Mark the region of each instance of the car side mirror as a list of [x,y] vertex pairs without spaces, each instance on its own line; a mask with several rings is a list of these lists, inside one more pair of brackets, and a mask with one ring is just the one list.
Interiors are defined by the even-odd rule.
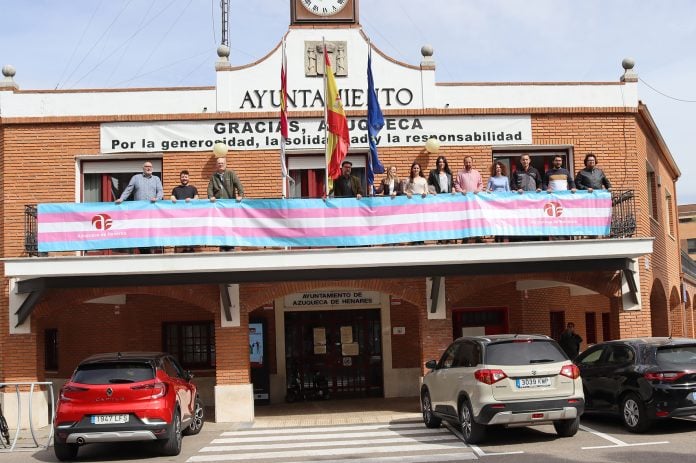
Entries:
[[194,375],[190,370],[186,370],[185,374],[186,380],[190,382],[193,379]]
[[437,369],[437,361],[435,360],[430,360],[425,363],[425,367],[431,370],[433,370]]

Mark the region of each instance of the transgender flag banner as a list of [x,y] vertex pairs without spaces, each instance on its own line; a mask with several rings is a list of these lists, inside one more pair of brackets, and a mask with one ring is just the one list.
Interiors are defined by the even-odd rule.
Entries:
[[544,236],[609,235],[612,213],[610,192],[596,191],[592,193],[582,192],[537,193],[447,194],[408,198],[404,196],[390,197],[309,199],[246,199],[240,203],[232,200],[177,202],[128,201],[117,205],[113,203],[84,203],[40,204],[38,208],[38,244],[40,252],[109,249],[139,247],[205,245],[218,246],[289,247],[378,245],[404,242],[452,239],[494,235],[511,236]]

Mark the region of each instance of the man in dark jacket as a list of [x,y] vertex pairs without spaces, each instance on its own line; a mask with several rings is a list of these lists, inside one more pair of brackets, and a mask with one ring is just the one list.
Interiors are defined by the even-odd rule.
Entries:
[[530,155],[525,153],[520,156],[520,164],[517,169],[512,175],[512,179],[511,190],[515,190],[520,194],[526,191],[541,191],[542,181],[542,177],[538,170],[531,165],[531,160]]
[[562,348],[571,360],[575,359],[579,353],[581,344],[583,340],[579,335],[574,332],[575,326],[573,322],[568,322],[566,330],[564,330],[560,336],[559,343]]
[[584,162],[585,168],[577,173],[575,180],[575,184],[578,190],[586,190],[590,193],[595,189],[601,189],[605,188],[610,191],[611,185],[608,179],[602,170],[596,167],[597,159],[593,153],[588,153],[585,157]]
[[351,175],[352,165],[351,161],[343,161],[341,166],[343,174],[333,181],[333,188],[332,190],[333,196],[337,198],[342,197],[354,197],[361,200],[363,194],[361,182],[359,178]]
[[212,203],[217,199],[236,199],[238,202],[242,200],[244,193],[243,185],[234,171],[226,169],[226,158],[221,157],[216,160],[216,172],[212,175],[208,185],[207,192],[208,197]]

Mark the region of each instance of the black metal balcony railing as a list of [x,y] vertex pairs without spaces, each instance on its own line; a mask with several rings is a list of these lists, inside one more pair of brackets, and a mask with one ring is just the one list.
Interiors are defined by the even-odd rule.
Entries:
[[634,190],[616,190],[612,192],[612,218],[610,236],[616,238],[624,238],[631,237],[636,233],[637,227],[636,220],[635,197]]
[[24,244],[25,252],[30,256],[38,256],[37,223],[37,205],[25,205],[24,218]]
[[[626,238],[634,236],[637,230],[635,199],[634,190],[616,190],[612,192],[612,217],[610,231],[610,238]],[[26,205],[24,218],[25,230],[24,247],[27,255],[34,256],[47,255],[47,253],[38,253],[37,230],[37,209],[36,205]],[[163,252],[162,248],[155,252]]]

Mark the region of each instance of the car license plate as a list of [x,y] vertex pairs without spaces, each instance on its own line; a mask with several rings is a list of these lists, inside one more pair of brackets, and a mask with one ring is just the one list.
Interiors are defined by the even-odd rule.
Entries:
[[516,381],[517,388],[532,388],[547,387],[551,386],[551,377],[539,377],[537,378],[518,378]]
[[129,414],[119,414],[117,415],[93,415],[91,418],[91,423],[99,425],[100,424],[123,424],[129,421]]

